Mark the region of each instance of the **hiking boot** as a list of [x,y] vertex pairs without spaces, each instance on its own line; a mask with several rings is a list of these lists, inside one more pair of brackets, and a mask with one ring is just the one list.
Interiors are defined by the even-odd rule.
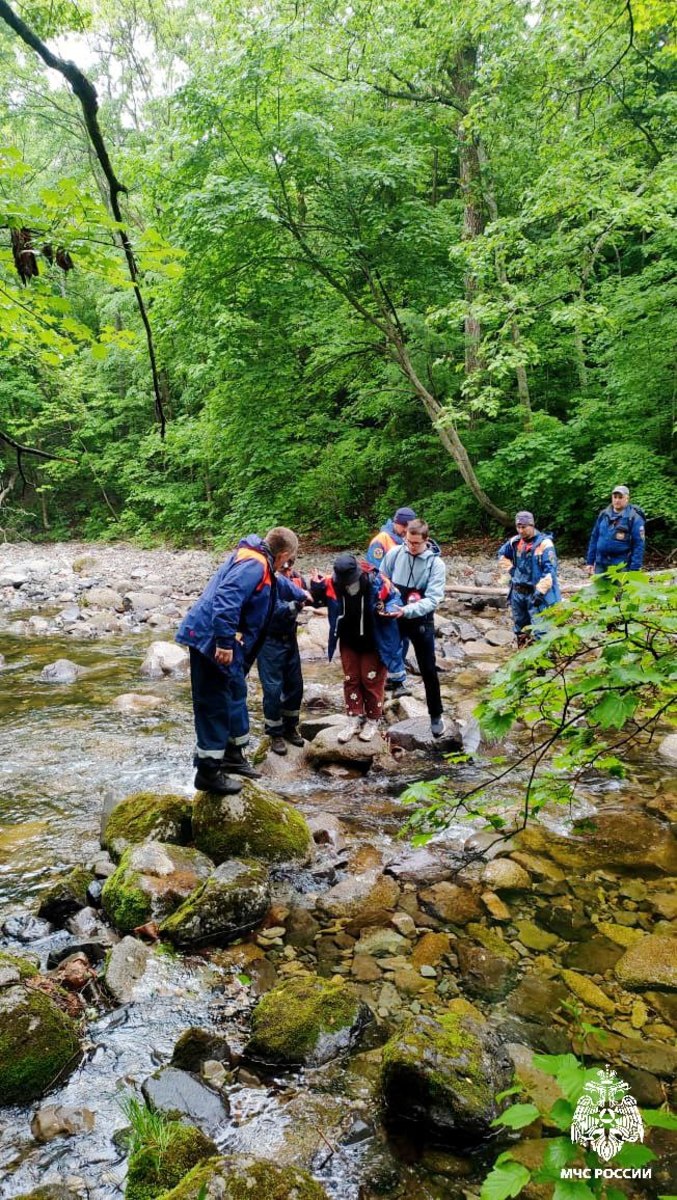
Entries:
[[305,741],[296,724],[290,724],[284,728],[284,739],[290,744],[297,747],[304,747]]
[[359,740],[366,742],[371,741],[372,739],[378,731],[378,727],[376,723],[368,719],[367,719],[362,726],[359,732]]
[[341,744],[347,743],[359,730],[363,723],[363,717],[359,716],[348,716],[346,724],[340,731],[337,736],[337,741]]
[[401,681],[394,684],[391,691],[392,699],[397,699],[406,696],[411,696],[412,694],[406,682],[407,681]]
[[276,735],[271,735],[270,748],[273,753],[283,756],[288,754],[288,750],[287,743],[284,737],[280,734],[274,734]]
[[241,791],[243,784],[241,780],[233,778],[224,771],[219,762],[214,766],[201,763],[197,768],[194,780],[194,785],[197,790],[222,795],[234,795]]
[[256,770],[245,758],[242,746],[229,746],[224,754],[222,765],[223,770],[230,774],[240,775],[252,779],[257,779],[261,778],[261,773]]
[[446,728],[443,716],[438,717],[438,718],[431,720],[431,733],[434,738],[441,738],[445,732],[445,728]]

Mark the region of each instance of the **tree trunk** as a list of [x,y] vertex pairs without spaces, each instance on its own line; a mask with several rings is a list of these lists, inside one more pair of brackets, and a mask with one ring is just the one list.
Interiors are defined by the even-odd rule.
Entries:
[[[462,239],[470,243],[484,232],[485,222],[482,201],[481,170],[477,143],[473,135],[467,132],[461,119],[458,125],[458,156],[460,189],[464,205]],[[480,357],[481,325],[472,308],[477,294],[477,278],[470,268],[466,273],[464,282],[467,311],[465,319],[465,371],[468,378],[481,367]],[[476,47],[469,46],[458,53],[453,76],[455,90],[465,110],[475,84]]]

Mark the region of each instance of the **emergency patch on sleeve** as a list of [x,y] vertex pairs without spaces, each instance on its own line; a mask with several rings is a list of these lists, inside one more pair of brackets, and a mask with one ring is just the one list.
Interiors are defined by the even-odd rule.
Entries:
[[384,548],[378,544],[372,548],[372,553],[373,557],[377,559],[381,559],[384,555]]

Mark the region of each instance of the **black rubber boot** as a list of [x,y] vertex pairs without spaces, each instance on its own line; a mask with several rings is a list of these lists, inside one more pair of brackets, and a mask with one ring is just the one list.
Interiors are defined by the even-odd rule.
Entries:
[[303,747],[305,743],[304,739],[301,734],[298,727],[295,723],[291,723],[285,726],[283,735],[285,740],[290,744],[297,747]]
[[279,755],[287,755],[288,751],[287,743],[282,735],[283,734],[275,734],[271,736],[271,742],[270,747],[272,752]]
[[244,755],[242,746],[228,746],[223,758],[222,766],[223,770],[229,774],[237,774],[248,778],[255,779],[261,778],[261,773],[256,770],[247,760]]
[[198,790],[223,795],[234,795],[241,791],[243,784],[241,780],[229,776],[223,769],[221,762],[214,760],[204,760],[198,764],[193,786]]

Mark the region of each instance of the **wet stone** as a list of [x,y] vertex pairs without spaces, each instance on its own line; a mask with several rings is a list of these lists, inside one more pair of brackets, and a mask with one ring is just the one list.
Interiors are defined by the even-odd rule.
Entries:
[[440,920],[456,925],[463,926],[472,921],[477,921],[482,914],[482,907],[476,894],[469,888],[443,881],[421,891],[419,897],[422,906]]
[[163,1069],[155,1075],[145,1080],[142,1086],[142,1092],[149,1105],[154,1109],[171,1116],[177,1115],[189,1118],[191,1122],[208,1132],[215,1133],[221,1129],[227,1121],[229,1109],[226,1099],[212,1090],[189,1073],[170,1066]]
[[6,936],[26,944],[39,940],[50,935],[53,931],[53,927],[48,921],[35,917],[30,914],[20,914],[9,918],[3,923],[2,930]]
[[604,937],[595,937],[587,941],[574,944],[566,949],[562,957],[563,964],[567,967],[588,974],[604,974],[608,971],[613,969],[616,963],[623,953],[623,949]]
[[557,1011],[567,996],[567,989],[559,982],[547,979],[538,974],[531,974],[525,976],[508,998],[507,1005],[508,1010],[521,1017],[539,1024],[550,1024],[553,1013]]
[[127,1004],[133,997],[135,987],[145,972],[150,956],[150,949],[136,938],[126,937],[112,948],[104,976],[107,989],[119,1004]]
[[76,681],[82,673],[82,668],[70,660],[66,659],[60,659],[52,663],[45,666],[40,675],[40,682],[62,685],[70,684]]

